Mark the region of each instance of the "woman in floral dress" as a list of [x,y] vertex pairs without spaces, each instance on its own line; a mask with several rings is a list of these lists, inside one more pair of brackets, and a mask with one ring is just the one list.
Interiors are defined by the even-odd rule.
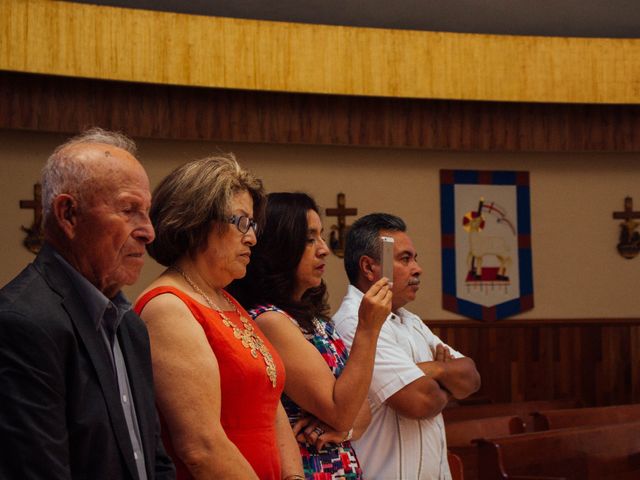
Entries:
[[372,373],[378,334],[390,311],[392,294],[387,278],[380,279],[365,295],[359,311],[359,323],[351,351],[347,352],[328,315],[326,288],[322,279],[329,251],[322,236],[323,230],[317,206],[312,198],[303,193],[275,193],[268,196],[264,226],[259,229],[258,242],[253,249],[246,277],[231,285],[230,290],[247,309],[281,357],[285,365],[286,377],[282,402],[299,441],[306,479],[363,479],[356,454],[349,440],[358,437],[368,425],[370,414],[366,399]]

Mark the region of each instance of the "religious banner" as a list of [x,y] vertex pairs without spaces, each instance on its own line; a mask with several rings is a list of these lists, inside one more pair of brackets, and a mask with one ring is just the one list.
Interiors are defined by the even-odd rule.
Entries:
[[533,287],[530,219],[530,193],[529,172],[447,170],[440,171],[443,309],[479,320],[490,321],[505,318],[533,308]]

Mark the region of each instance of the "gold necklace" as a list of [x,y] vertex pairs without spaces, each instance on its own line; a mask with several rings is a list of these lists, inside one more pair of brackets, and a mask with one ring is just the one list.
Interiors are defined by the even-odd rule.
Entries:
[[238,315],[243,325],[243,329],[239,328],[236,324],[227,317],[223,312],[181,268],[173,264],[170,268],[178,272],[196,293],[200,294],[205,300],[210,308],[216,311],[221,318],[224,325],[233,329],[234,338],[239,339],[245,348],[249,348],[252,356],[257,359],[257,351],[261,354],[264,360],[267,374],[274,388],[276,387],[277,373],[275,363],[271,354],[260,337],[257,335],[253,326],[240,312],[228,294],[223,289],[221,292],[227,301]]

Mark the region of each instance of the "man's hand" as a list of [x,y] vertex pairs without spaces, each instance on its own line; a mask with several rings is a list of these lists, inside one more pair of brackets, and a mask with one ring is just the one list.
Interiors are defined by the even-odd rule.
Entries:
[[436,350],[434,355],[435,361],[446,362],[450,360],[453,360],[454,358],[450,352],[449,348],[443,344],[439,344],[436,346]]
[[456,399],[465,398],[479,389],[480,385],[480,377],[477,371],[473,360],[467,357],[460,358],[456,358],[451,355],[449,348],[442,344],[438,344],[435,353],[433,361],[423,362],[417,364],[420,369],[429,377],[437,382],[445,392]]

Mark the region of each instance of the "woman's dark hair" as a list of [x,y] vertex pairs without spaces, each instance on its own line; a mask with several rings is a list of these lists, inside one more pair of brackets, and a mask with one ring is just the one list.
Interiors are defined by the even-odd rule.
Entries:
[[307,211],[312,210],[319,214],[318,206],[310,196],[304,193],[281,192],[269,194],[267,198],[264,225],[259,232],[257,245],[252,249],[251,260],[244,278],[234,281],[228,288],[231,294],[247,308],[252,308],[258,305],[272,304],[284,310],[296,320],[303,331],[310,333],[314,330],[312,319],[317,316],[327,321],[329,309],[326,299],[326,287],[323,281],[320,286],[307,290],[299,301],[293,299],[296,283],[296,271],[305,249],[308,236]]

